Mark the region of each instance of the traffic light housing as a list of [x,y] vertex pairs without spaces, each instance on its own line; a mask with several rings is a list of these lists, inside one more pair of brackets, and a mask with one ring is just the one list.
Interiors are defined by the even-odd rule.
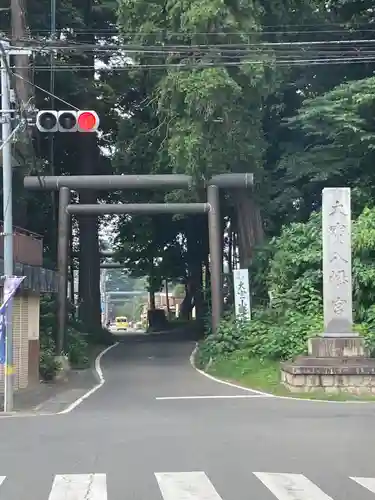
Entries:
[[36,126],[40,132],[93,132],[97,131],[99,124],[99,118],[96,112],[91,110],[81,110],[77,111],[71,110],[63,110],[59,111],[49,110],[45,110],[37,112],[36,122]]

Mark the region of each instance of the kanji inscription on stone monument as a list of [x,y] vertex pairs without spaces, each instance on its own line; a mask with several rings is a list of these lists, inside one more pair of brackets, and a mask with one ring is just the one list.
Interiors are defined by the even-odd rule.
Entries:
[[352,311],[352,281],[351,258],[351,205],[350,188],[324,188],[323,193],[322,226],[323,246],[323,290],[324,312],[324,336],[339,337],[357,336],[352,329],[353,316]]

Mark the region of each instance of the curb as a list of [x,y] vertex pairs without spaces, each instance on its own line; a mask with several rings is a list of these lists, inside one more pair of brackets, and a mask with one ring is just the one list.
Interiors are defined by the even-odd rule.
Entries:
[[200,369],[196,367],[195,362],[195,356],[198,350],[198,343],[196,343],[195,347],[192,352],[189,359],[190,364],[193,369],[201,375],[206,377],[211,380],[224,385],[254,393],[265,398],[273,399],[294,401],[303,402],[319,403],[340,404],[375,404],[375,401],[342,401],[328,400],[312,399],[287,396],[280,396],[272,394],[242,386],[238,384],[232,383],[221,379],[211,375]]
[[69,413],[79,406],[82,402],[88,398],[93,394],[105,384],[105,379],[101,367],[101,360],[104,355],[109,351],[120,344],[117,342],[107,347],[98,354],[95,360],[94,369],[95,372],[99,381],[98,384],[84,394],[84,395],[77,399],[66,408],[63,410],[54,415],[63,415]]
[[119,341],[102,350],[95,358],[94,366],[90,368],[97,380],[97,384],[62,410],[58,412],[39,412],[46,403],[54,399],[57,395],[50,398],[36,406],[32,410],[16,412],[0,413],[0,420],[3,418],[15,418],[38,417],[48,417],[67,414],[71,412],[81,404],[85,400],[93,394],[105,384],[105,380],[101,366],[102,357],[110,350],[119,345]]

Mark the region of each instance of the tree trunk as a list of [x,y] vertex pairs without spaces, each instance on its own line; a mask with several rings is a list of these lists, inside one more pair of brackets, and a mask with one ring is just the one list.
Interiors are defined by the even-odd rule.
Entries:
[[155,296],[155,291],[153,290],[152,289],[149,293],[149,308],[150,310],[154,310],[156,309]]
[[170,313],[170,309],[169,294],[168,279],[165,280],[165,284],[166,302],[167,311],[168,315],[168,319],[169,319]]
[[[101,329],[100,280],[100,261],[97,218],[92,216],[79,217],[80,251],[79,283],[80,297],[80,318],[90,330]],[[81,156],[81,175],[93,175],[98,171],[99,163],[99,151],[96,133],[78,133],[79,137]],[[93,33],[93,0],[85,0],[85,25],[88,30],[77,37],[78,41],[82,43],[95,44],[95,37]],[[94,71],[85,73],[87,84],[87,99],[82,98],[82,108],[91,109],[90,88],[94,79]],[[80,203],[93,204],[97,203],[97,196],[95,192],[83,190],[80,194]],[[82,57],[84,64],[94,67],[94,56],[91,52]]]
[[233,236],[232,223],[230,223],[229,228],[228,248],[228,272],[231,276],[232,275],[233,267],[232,263],[233,259],[232,255],[233,253]]
[[245,189],[238,189],[235,194],[236,206],[235,204],[237,219],[238,235],[238,239],[240,259],[240,268],[247,268],[250,266],[253,255],[254,247],[263,242],[264,235],[260,211],[259,207],[251,194]]
[[207,255],[206,248],[206,243],[202,236],[207,227],[207,219],[197,216],[189,218],[187,222],[187,231],[186,229],[188,252],[188,275],[186,287],[186,295],[181,305],[181,316],[185,319],[190,319],[192,310],[195,306],[197,319],[200,319],[204,314],[202,284],[203,277],[202,268],[202,264],[205,260]]
[[[79,285],[80,307],[79,314],[80,318],[88,328],[88,332],[98,330],[101,326],[100,284],[100,259],[98,239],[98,223],[95,217],[87,216],[81,216],[79,220],[80,247],[79,270]],[[80,193],[80,203],[96,203],[97,199],[95,193],[87,192],[89,193]]]

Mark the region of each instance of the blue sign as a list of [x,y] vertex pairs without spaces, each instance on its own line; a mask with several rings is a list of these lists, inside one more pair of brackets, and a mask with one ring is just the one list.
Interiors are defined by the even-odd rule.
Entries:
[[4,292],[3,303],[0,308],[0,364],[5,364],[6,360],[6,314],[7,308],[14,295],[25,277],[10,277],[6,279],[4,285]]

